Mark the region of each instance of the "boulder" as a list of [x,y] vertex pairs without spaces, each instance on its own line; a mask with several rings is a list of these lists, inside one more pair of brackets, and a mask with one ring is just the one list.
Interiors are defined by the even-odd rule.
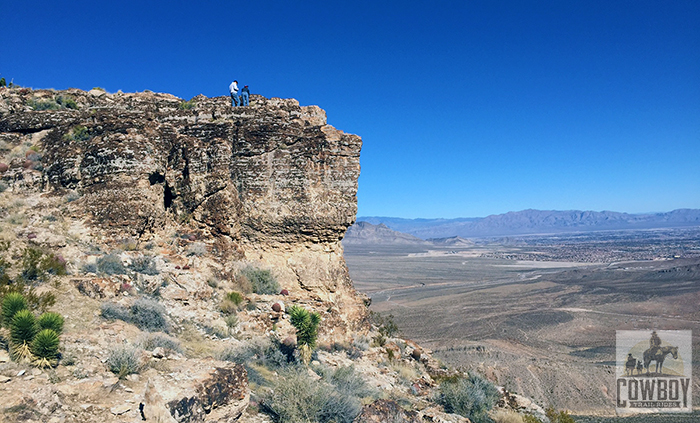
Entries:
[[361,413],[355,418],[354,423],[378,423],[393,422],[416,423],[421,423],[417,413],[413,411],[405,411],[395,400],[379,399],[363,407]]
[[250,400],[250,392],[245,369],[242,365],[209,361],[204,364],[194,362],[190,367],[184,366],[177,372],[165,376],[155,373],[150,376],[143,396],[142,411],[147,420],[158,420],[183,423],[218,421],[236,421],[246,409]]

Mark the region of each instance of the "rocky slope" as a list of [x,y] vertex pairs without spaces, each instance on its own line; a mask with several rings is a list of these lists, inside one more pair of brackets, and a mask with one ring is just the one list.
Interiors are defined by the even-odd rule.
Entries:
[[[362,421],[467,422],[466,418],[444,412],[433,400],[438,379],[449,374],[424,348],[381,331],[382,323],[370,323],[366,297],[354,291],[344,260],[341,239],[355,218],[361,139],[327,125],[324,111],[314,106],[301,107],[296,101],[252,96],[250,107],[231,109],[228,98],[199,96],[187,102],[171,95],[148,92],[110,94],[102,91],[0,89],[0,296],[13,286],[30,295],[56,299],[31,309],[36,313],[47,308],[65,317],[58,366],[43,369],[9,358],[10,335],[7,326],[0,328],[0,421],[93,422],[152,421],[167,422],[236,421],[245,423],[283,421],[283,405],[309,394]],[[300,359],[293,326],[286,311],[291,304],[319,314],[318,349],[305,371],[292,364]],[[506,396],[504,404],[537,413],[537,406]],[[67,275],[53,274],[56,267],[67,270]],[[313,407],[309,400],[293,411]],[[355,388],[337,385],[339,377]],[[295,385],[302,390],[285,395]]]

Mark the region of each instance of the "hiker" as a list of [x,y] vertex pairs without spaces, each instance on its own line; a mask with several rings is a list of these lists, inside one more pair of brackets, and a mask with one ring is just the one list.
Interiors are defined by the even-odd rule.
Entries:
[[249,90],[248,85],[245,85],[241,91],[241,105],[244,106],[248,106],[249,104]]
[[232,107],[235,107],[240,105],[240,101],[238,91],[239,91],[238,86],[238,84],[236,80],[235,80],[230,84],[229,88],[230,94],[232,101]]

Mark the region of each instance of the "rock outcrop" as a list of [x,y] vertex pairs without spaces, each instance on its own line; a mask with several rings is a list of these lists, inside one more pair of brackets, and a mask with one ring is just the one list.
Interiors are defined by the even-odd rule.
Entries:
[[103,240],[120,240],[130,236],[140,242],[147,241],[155,233],[173,224],[184,223],[197,230],[211,251],[223,260],[245,260],[272,269],[284,289],[304,292],[322,301],[342,302],[345,310],[359,314],[363,300],[355,294],[343,258],[340,241],[355,218],[361,139],[327,125],[325,111],[315,106],[301,107],[294,99],[268,99],[254,95],[248,107],[232,108],[227,97],[207,98],[200,95],[187,102],[172,95],[147,92],[109,94],[104,91],[7,89],[0,90],[0,147],[9,150],[25,142],[33,146],[27,154],[0,165],[0,179],[12,189],[31,189],[77,197],[70,205],[76,216],[84,216]]
[[234,421],[238,419],[248,405],[250,396],[245,368],[240,364],[222,367],[212,367],[210,363],[204,363],[209,365],[194,369],[190,368],[186,373],[172,374],[166,379],[158,375],[149,380],[144,395],[144,399],[139,405],[140,411],[144,419],[153,421],[164,420],[177,422]]

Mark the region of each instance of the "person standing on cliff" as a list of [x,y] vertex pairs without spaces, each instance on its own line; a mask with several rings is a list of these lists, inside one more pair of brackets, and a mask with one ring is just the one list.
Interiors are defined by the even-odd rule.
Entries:
[[241,105],[244,106],[248,106],[249,104],[249,90],[248,85],[245,85],[241,90]]
[[235,107],[240,105],[240,101],[238,91],[239,91],[238,86],[238,84],[236,80],[235,80],[230,84],[229,88],[230,94],[232,101],[232,107]]

